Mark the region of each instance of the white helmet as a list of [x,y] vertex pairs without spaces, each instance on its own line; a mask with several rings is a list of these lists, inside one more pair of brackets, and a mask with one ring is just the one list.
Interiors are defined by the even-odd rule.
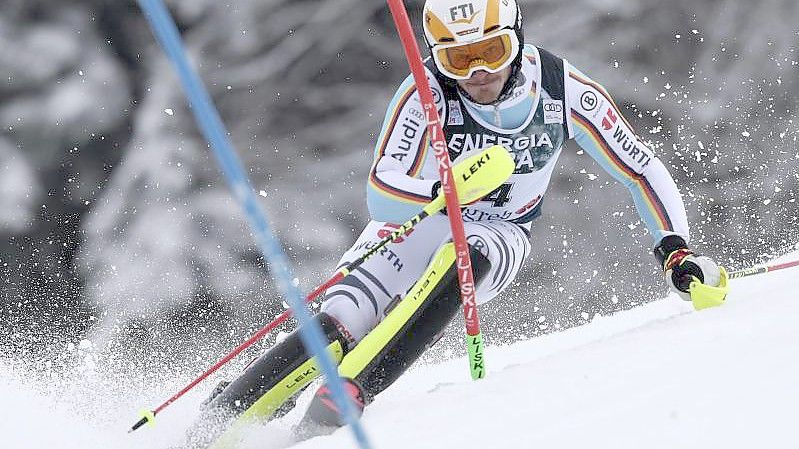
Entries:
[[438,70],[447,77],[454,79],[468,79],[477,69],[495,73],[520,60],[523,36],[521,12],[515,0],[426,0],[423,10],[423,26],[426,40]]

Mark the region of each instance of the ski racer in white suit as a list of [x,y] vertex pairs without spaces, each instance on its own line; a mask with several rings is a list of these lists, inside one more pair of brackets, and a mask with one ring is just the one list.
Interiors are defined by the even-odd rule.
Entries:
[[[481,200],[462,209],[468,241],[490,261],[490,272],[478,286],[478,303],[489,301],[510,285],[530,252],[530,225],[540,212],[550,180],[565,141],[572,139],[630,191],[637,210],[652,235],[657,259],[670,270],[681,262],[691,262],[691,272],[707,282],[717,284],[720,270],[710,259],[692,255],[687,246],[689,231],[684,205],[673,178],[651,149],[635,133],[605,89],[566,61],[530,44],[521,45],[521,16],[514,0],[428,0],[424,7],[424,32],[433,57],[426,62],[427,74],[444,127],[450,155],[454,162],[494,144],[504,145],[517,161],[513,175],[499,188]],[[372,219],[352,248],[342,257],[339,267],[350,262],[415,214],[436,195],[439,187],[437,163],[427,136],[426,123],[411,75],[400,86],[390,104],[377,141],[367,189],[367,201]],[[450,239],[449,223],[444,214],[419,223],[402,241],[392,245],[380,256],[369,260],[346,280],[328,291],[323,310],[334,317],[356,342],[380,322],[386,306],[412,286],[441,244]],[[687,298],[687,286],[681,284],[683,272],[667,278],[671,287]],[[665,260],[672,254],[679,260]]]
[[[652,150],[635,134],[606,89],[566,61],[534,45],[522,45],[521,12],[513,0],[428,0],[424,7],[424,32],[432,57],[426,62],[427,76],[441,117],[451,159],[456,161],[499,143],[515,158],[516,170],[504,184],[481,200],[461,209],[469,245],[480,253],[489,267],[476,286],[478,304],[494,298],[511,284],[531,252],[531,222],[539,215],[552,174],[565,142],[572,139],[618,181],[628,188],[639,214],[653,238],[656,257],[667,274],[668,284],[687,300],[692,276],[716,286],[721,278],[720,268],[708,257],[694,255],[688,248],[689,232],[685,208],[674,180]],[[339,267],[353,260],[417,212],[438,193],[440,186],[436,158],[430,148],[425,119],[413,79],[410,75],[400,86],[389,105],[377,142],[368,181],[367,200],[372,219],[351,249],[342,257]],[[441,245],[451,239],[448,217],[439,214],[420,223],[400,242],[391,245],[381,256],[370,259],[338,285],[328,290],[322,310],[336,320],[354,345],[379,324],[392,304],[413,286]]]
[[[694,255],[688,247],[689,232],[685,209],[678,188],[664,165],[634,131],[605,89],[565,60],[523,41],[521,12],[514,0],[428,0],[424,6],[424,33],[432,56],[426,63],[427,74],[442,121],[450,156],[455,162],[495,144],[503,145],[516,161],[515,171],[500,187],[476,203],[463,206],[462,215],[474,265],[478,304],[494,298],[511,284],[531,252],[531,222],[539,216],[555,165],[566,141],[572,139],[628,190],[653,239],[654,252],[671,288],[688,300],[689,284],[694,279],[717,286],[723,272],[710,258]],[[407,325],[399,331],[377,332],[386,317],[423,274],[442,246],[451,239],[448,217],[441,214],[429,217],[352,272],[343,281],[328,290],[319,318],[331,342],[344,354],[340,372],[357,349],[362,360],[349,388],[361,406],[396,379],[436,338],[459,308],[455,276],[426,300],[430,307],[407,317]],[[411,76],[401,84],[390,103],[377,141],[368,181],[367,201],[372,220],[341,259],[339,267],[353,261],[417,213],[437,194],[440,186],[436,159],[430,147],[424,114]],[[297,348],[300,339],[293,334],[248,368],[254,381],[231,385],[216,402],[253,403],[258,397],[251,394],[280,387],[282,375],[296,386],[296,369],[307,355]],[[333,426],[342,424],[325,388],[319,389],[302,422]],[[386,335],[372,351],[364,338],[368,335]],[[312,371],[300,371],[304,382]]]

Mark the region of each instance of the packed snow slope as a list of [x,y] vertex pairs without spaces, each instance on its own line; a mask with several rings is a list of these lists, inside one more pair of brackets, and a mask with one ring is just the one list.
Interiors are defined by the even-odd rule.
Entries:
[[[488,378],[471,382],[465,358],[415,367],[367,408],[362,420],[375,449],[442,448],[600,448],[604,449],[637,448],[799,448],[794,429],[799,401],[799,307],[794,280],[799,273],[799,267],[732,281],[732,290],[724,306],[697,312],[674,296],[607,317],[597,317],[589,324],[506,346],[487,347]],[[22,372],[0,360],[0,431],[5,439],[1,447],[15,449],[167,448],[179,440],[206,391],[193,392],[160,415],[156,426],[125,434],[142,406],[159,404],[195,373],[163,373],[162,380],[146,382],[137,376],[135,362],[125,371],[111,373],[84,367],[84,373],[66,380],[43,373]],[[305,396],[296,410],[282,419],[250,431],[241,449],[276,449],[291,445],[290,428],[303,412]],[[298,449],[355,448],[349,429],[341,429],[329,436],[318,437],[296,445]]]
[[[798,269],[790,269],[733,281],[727,305],[697,312],[675,298],[659,301],[576,328],[508,346],[488,348],[486,358],[490,372],[486,379],[472,383],[464,358],[414,370],[372,404],[364,414],[363,423],[377,449],[436,448],[726,448],[799,448],[794,426],[799,415],[799,297],[796,285]],[[341,430],[328,437],[320,437],[296,446],[303,449],[354,447],[348,430]]]

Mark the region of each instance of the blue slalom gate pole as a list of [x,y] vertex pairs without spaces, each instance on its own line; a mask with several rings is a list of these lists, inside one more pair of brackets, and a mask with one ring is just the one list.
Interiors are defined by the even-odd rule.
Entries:
[[322,329],[312,318],[305,306],[300,290],[294,285],[287,258],[280,244],[270,229],[266,215],[259,204],[241,163],[234,150],[218,112],[197,73],[191,68],[176,25],[162,0],[137,0],[144,13],[157,39],[174,65],[186,94],[190,107],[205,138],[209,142],[215,156],[236,199],[242,206],[264,257],[274,272],[274,277],[285,296],[300,324],[300,335],[303,343],[315,357],[328,382],[335,403],[343,413],[361,449],[369,449],[370,445],[340,378],[335,364],[327,351]]

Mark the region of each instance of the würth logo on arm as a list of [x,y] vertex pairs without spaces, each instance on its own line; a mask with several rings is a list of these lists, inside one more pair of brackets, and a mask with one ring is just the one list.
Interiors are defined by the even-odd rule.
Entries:
[[614,112],[612,108],[608,108],[605,117],[603,117],[602,124],[603,129],[607,131],[611,130],[617,121],[618,117]]

